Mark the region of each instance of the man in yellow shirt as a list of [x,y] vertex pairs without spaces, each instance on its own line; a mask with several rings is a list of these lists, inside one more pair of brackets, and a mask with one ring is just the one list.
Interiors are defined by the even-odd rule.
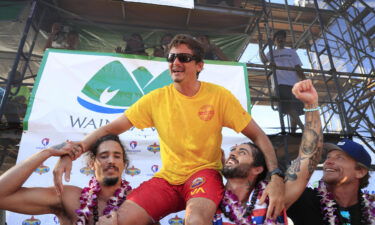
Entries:
[[[85,152],[96,139],[107,134],[119,134],[134,126],[140,129],[148,127],[155,127],[159,135],[161,151],[162,169],[151,179],[143,183],[130,194],[125,202],[118,211],[118,225],[150,224],[156,222],[168,214],[186,209],[185,224],[192,225],[210,224],[223,195],[224,189],[219,171],[222,167],[221,157],[222,127],[228,127],[247,136],[263,150],[269,171],[278,171],[276,156],[270,141],[265,134],[251,117],[242,107],[237,99],[227,90],[220,86],[204,82],[198,81],[198,76],[203,68],[204,49],[198,41],[187,35],[178,35],[170,42],[167,60],[173,83],[168,86],[156,90],[144,96],[132,106],[122,115],[114,121],[90,134],[79,144]],[[270,184],[263,194],[270,197],[270,205],[267,216],[274,218],[279,214],[283,207],[284,189],[283,179],[276,173],[271,178]],[[62,187],[61,178],[66,165],[61,165],[55,168],[55,182],[58,187]],[[70,159],[66,156],[59,164],[71,163]],[[75,159],[81,153],[72,151]],[[64,174],[69,175],[69,171]]]

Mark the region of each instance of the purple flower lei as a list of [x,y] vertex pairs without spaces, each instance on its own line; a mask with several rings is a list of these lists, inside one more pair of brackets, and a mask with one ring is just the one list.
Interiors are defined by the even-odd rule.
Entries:
[[246,217],[242,216],[244,215],[246,211],[246,207],[243,207],[243,206],[236,195],[231,192],[230,190],[226,190],[223,197],[222,204],[224,208],[228,213],[229,210],[229,218],[233,219],[236,224],[240,225],[247,224],[251,224],[252,221],[251,216]]
[[[89,182],[89,186],[82,189],[80,200],[80,208],[75,211],[78,217],[76,225],[84,225],[88,223],[88,219],[92,212],[91,212],[94,207],[97,207],[97,199],[99,192],[100,194],[101,188],[99,183],[94,176]],[[103,215],[109,214],[113,210],[117,210],[121,204],[125,201],[127,193],[131,190],[131,187],[127,181],[123,180],[121,182],[121,187],[115,191],[114,196],[107,201],[107,205],[103,211]]]
[[[334,197],[332,193],[328,192],[327,188],[323,180],[321,180],[320,179],[318,188],[316,189],[321,197],[320,202],[322,211],[324,215],[323,216],[324,221],[327,221],[329,225],[335,225],[339,224],[339,218],[336,216],[338,215],[337,208],[337,204],[334,199]],[[371,223],[368,225],[375,225],[375,203],[374,198],[367,194],[362,194],[363,203],[362,203],[364,207],[362,211],[364,217],[367,217],[366,221],[368,221]]]
[[[256,203],[255,201],[250,203],[252,205],[247,205],[245,208],[239,200],[238,197],[229,190],[226,190],[223,197],[221,204],[222,209],[229,213],[229,218],[234,221],[236,225],[245,225],[252,224],[252,218],[251,214],[246,216],[248,209],[246,208],[251,208],[251,211],[254,207],[254,206],[259,200],[258,196],[261,195],[265,188],[267,184],[265,181],[260,181],[256,186],[253,191],[252,190],[251,198],[255,197],[256,199]],[[275,224],[275,221],[270,220],[266,220],[264,224]],[[255,191],[257,188],[260,192]],[[252,196],[253,194],[258,195],[256,196]]]

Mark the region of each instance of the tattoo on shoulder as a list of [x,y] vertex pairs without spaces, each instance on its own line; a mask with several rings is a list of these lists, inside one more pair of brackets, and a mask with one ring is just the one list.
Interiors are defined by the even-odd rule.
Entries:
[[58,150],[59,150],[65,146],[66,144],[66,142],[63,142],[63,143],[56,145],[52,146],[51,148]]

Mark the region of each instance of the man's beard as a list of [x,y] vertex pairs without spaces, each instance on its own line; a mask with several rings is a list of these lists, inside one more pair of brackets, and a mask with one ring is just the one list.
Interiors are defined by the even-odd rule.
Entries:
[[103,185],[106,186],[112,186],[116,185],[119,179],[119,177],[105,177],[103,180]]
[[245,163],[234,166],[236,167],[224,166],[222,173],[223,174],[225,178],[247,178],[249,174],[249,171],[253,164]]
[[346,180],[347,179],[343,179],[340,177],[325,176],[324,173],[322,179],[325,184],[330,185],[337,185]]

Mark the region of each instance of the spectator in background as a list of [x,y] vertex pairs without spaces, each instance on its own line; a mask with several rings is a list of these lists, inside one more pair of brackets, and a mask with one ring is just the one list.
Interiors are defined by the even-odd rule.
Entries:
[[[277,85],[279,92],[280,96],[279,96],[281,103],[279,107],[279,111],[284,114],[288,114],[290,116],[291,124],[291,132],[294,134],[297,128],[297,124],[303,131],[304,126],[299,116],[303,114],[303,103],[296,99],[292,93],[292,88],[294,84],[301,80],[306,79],[301,69],[302,63],[297,54],[295,49],[289,49],[285,48],[286,36],[286,31],[280,30],[274,34],[273,38],[276,48],[273,52],[273,56],[276,66],[290,67],[294,67],[297,71],[280,70],[276,70]],[[271,57],[269,51],[266,56],[262,50],[262,42],[260,38],[260,46],[259,51],[260,57],[263,63],[271,62]],[[276,86],[272,78],[272,87],[274,91]],[[273,93],[277,93],[275,90]]]
[[206,35],[202,35],[197,38],[202,44],[204,48],[205,52],[205,54],[204,59],[213,60],[223,60],[227,61],[228,59],[219,47],[218,47],[214,44],[210,42],[209,37]]
[[136,33],[132,33],[130,37],[128,37],[125,35],[124,34],[123,39],[126,43],[126,45],[125,49],[123,49],[120,47],[118,47],[115,49],[116,53],[133,54],[139,55],[143,55],[147,56],[147,54],[145,51],[145,47],[143,39],[140,34]]
[[78,48],[79,42],[79,33],[68,26],[60,24],[61,23],[54,23],[52,26],[51,32],[49,36],[46,44],[44,49],[51,48],[64,49],[75,50]]
[[156,47],[155,47],[153,55],[156,57],[166,57],[168,53],[168,45],[171,41],[173,38],[172,34],[168,33],[162,37],[160,41],[160,45]]

